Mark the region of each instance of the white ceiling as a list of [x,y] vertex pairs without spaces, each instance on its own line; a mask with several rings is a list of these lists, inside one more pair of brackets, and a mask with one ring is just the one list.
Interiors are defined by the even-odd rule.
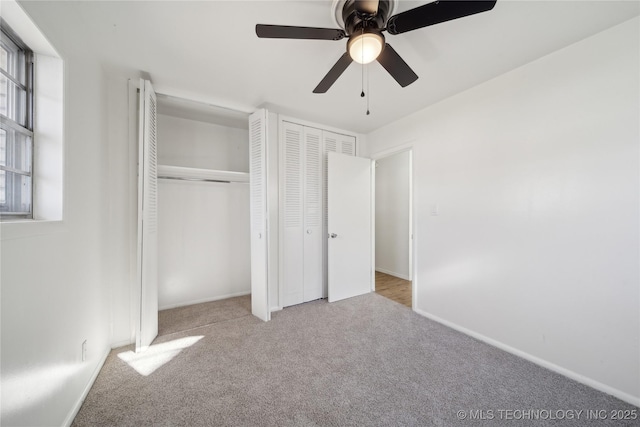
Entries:
[[[409,114],[640,14],[640,1],[531,1],[499,0],[492,11],[395,36],[387,35],[387,40],[420,77],[414,84],[402,89],[377,62],[369,65],[371,114],[367,117],[365,101],[360,97],[362,69],[354,62],[326,94],[312,94],[314,88],[345,50],[346,40],[336,41],[257,39],[254,28],[257,23],[335,28],[330,1],[210,1],[42,2],[24,2],[23,6],[49,36],[54,45],[59,44],[62,55],[94,55],[112,66],[148,72],[158,92],[197,100],[247,112],[263,105],[272,106],[282,113],[344,129],[366,133]],[[399,1],[398,13],[428,2]]]

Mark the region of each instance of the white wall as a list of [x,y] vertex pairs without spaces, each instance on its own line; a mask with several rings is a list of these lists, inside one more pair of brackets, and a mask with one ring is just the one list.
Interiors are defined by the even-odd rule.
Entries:
[[[413,143],[415,220],[417,244],[417,310],[422,313],[462,329],[640,405],[639,212],[639,23],[638,17],[522,67],[369,134],[370,150],[375,154],[395,145]],[[439,215],[430,215],[432,205],[438,205]]]
[[158,206],[159,214],[159,246],[158,250],[159,270],[158,296],[160,309],[226,298],[250,293],[249,185],[245,183],[237,184],[203,183],[160,180]]
[[[160,179],[159,184],[158,211],[159,223],[158,240],[159,277],[158,290],[159,308],[163,309],[226,298],[250,293],[250,246],[249,187],[247,183],[235,183],[229,184],[176,181]],[[249,141],[248,130],[229,127],[164,115],[158,115],[158,162],[167,165],[248,172],[249,156],[248,151]]]
[[375,174],[375,270],[405,279],[410,280],[409,240],[410,236],[410,184],[409,151],[404,151],[377,160]]
[[[106,270],[110,255],[104,244],[108,234],[108,188],[107,135],[105,124],[107,92],[102,68],[96,60],[72,48],[62,29],[55,29],[55,20],[47,20],[35,12],[34,19],[64,59],[64,220],[1,224],[1,377],[1,425],[61,425],[70,421],[84,391],[109,349],[110,296]],[[87,359],[83,363],[81,350],[83,340],[87,340]],[[29,11],[31,5],[22,5]]]
[[158,156],[158,164],[230,171],[249,172],[248,130],[235,128],[159,114],[158,119],[158,133],[159,137]]

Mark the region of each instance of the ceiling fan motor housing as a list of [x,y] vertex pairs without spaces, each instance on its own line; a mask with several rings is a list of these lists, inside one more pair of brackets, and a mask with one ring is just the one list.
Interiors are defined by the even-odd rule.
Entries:
[[345,0],[342,10],[342,21],[344,24],[343,30],[349,35],[359,32],[363,29],[369,28],[378,29],[378,32],[385,27],[386,22],[389,17],[392,6],[392,0],[379,0],[377,13],[371,15],[358,13],[356,9],[356,0]]

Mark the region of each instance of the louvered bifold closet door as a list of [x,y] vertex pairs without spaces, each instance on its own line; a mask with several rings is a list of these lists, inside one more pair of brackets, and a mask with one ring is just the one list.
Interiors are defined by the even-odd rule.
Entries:
[[270,320],[270,314],[268,296],[267,264],[268,260],[267,251],[268,245],[267,222],[267,153],[266,149],[267,127],[267,110],[261,109],[252,114],[249,118],[250,148],[250,208],[251,236],[250,240],[251,246],[251,294],[252,314],[264,321]]
[[323,236],[323,246],[322,250],[323,268],[323,297],[328,297],[328,284],[327,280],[328,262],[327,258],[328,246],[328,227],[327,223],[328,213],[328,166],[327,153],[334,152],[355,156],[356,152],[356,138],[353,136],[345,135],[327,131],[322,131],[323,149],[322,163],[323,171],[323,183],[322,190],[323,210],[322,214]]
[[304,302],[315,300],[323,297],[323,232],[322,218],[323,214],[322,203],[322,130],[314,128],[304,127],[304,184],[303,188],[304,194],[304,237],[304,285],[303,298]]
[[157,289],[158,273],[157,250],[158,242],[157,190],[157,105],[156,96],[150,81],[141,79],[139,97],[139,147],[138,170],[138,245],[137,264],[138,284],[140,288],[139,315],[136,315],[136,352],[143,351],[149,347],[157,335],[158,331],[158,293]]
[[304,126],[284,121],[282,125],[280,144],[282,203],[282,270],[281,274],[282,286],[282,303],[284,307],[304,302],[304,260],[303,183],[304,160],[303,155],[303,142]]

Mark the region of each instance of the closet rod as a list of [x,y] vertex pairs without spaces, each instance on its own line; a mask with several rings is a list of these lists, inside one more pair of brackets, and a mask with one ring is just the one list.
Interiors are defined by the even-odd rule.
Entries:
[[233,181],[223,180],[208,179],[202,178],[192,178],[180,177],[162,176],[158,176],[158,179],[163,179],[180,180],[184,181],[205,182],[224,183],[229,184]]

